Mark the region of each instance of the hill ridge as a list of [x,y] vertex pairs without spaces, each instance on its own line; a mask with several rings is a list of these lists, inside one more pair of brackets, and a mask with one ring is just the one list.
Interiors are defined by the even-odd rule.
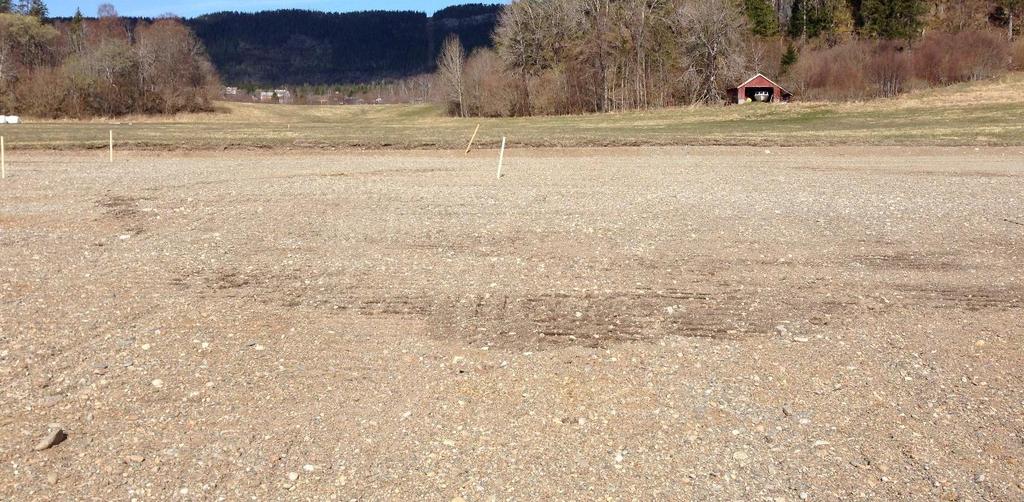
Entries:
[[429,16],[425,12],[376,10],[342,13],[295,9],[283,9],[250,13],[232,12],[217,12],[185,20],[207,47],[211,59],[226,84],[282,85],[358,83],[389,78],[400,78],[431,71],[442,41],[451,34],[457,34],[468,51],[491,44],[491,36],[502,5],[466,4],[440,10]]

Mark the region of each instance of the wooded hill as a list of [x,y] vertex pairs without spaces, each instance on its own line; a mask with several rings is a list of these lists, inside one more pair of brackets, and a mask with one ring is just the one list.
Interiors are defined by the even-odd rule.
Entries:
[[354,83],[386,78],[400,78],[433,70],[441,42],[451,33],[457,34],[467,50],[488,45],[500,11],[501,5],[468,4],[446,8],[430,16],[422,12],[402,11],[375,11],[344,13],[333,13],[299,10],[282,10],[253,13],[224,12],[206,15],[184,21],[204,44],[223,81],[229,84],[281,85]]
[[444,45],[437,73],[451,113],[466,116],[551,115],[651,109],[665,106],[723,103],[729,89],[758,73],[768,74],[802,99],[853,100],[895,96],[908,90],[990,78],[1006,71],[1024,69],[1024,45],[1017,20],[1024,16],[1024,0],[516,0],[503,9],[494,35],[495,49],[467,51],[454,39]]

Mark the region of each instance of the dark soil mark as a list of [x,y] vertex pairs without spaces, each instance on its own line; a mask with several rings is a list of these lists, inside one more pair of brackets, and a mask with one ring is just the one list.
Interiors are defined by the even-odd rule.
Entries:
[[138,208],[138,203],[139,199],[128,196],[110,196],[99,201],[98,205],[107,209],[107,215],[117,219],[132,219],[140,217],[141,213]]
[[353,308],[362,315],[407,315],[424,316],[429,314],[430,310],[429,306],[430,302],[429,298],[425,296],[401,296],[397,297],[359,300]]
[[258,274],[243,273],[235,270],[219,270],[211,272],[202,270],[194,270],[184,272],[170,279],[169,284],[177,289],[190,289],[196,286],[204,288],[208,291],[217,292],[229,292],[258,285],[262,282]]
[[236,289],[249,285],[253,283],[253,278],[233,271],[227,272],[219,272],[215,274],[207,280],[207,286],[215,290]]
[[140,199],[135,197],[115,195],[117,196],[109,196],[97,202],[98,206],[105,208],[105,212],[107,216],[124,224],[124,232],[133,235],[137,235],[142,234],[145,230],[145,226],[143,222],[145,218],[145,214],[139,209],[138,205]]
[[888,270],[927,271],[950,271],[962,268],[961,264],[949,256],[924,255],[907,252],[895,252],[893,253],[877,253],[851,256],[851,261],[873,268]]
[[983,288],[937,288],[908,286],[901,289],[897,298],[910,301],[916,304],[923,304],[939,309],[960,309],[973,312],[985,309],[1008,310],[1019,310],[1024,309],[1024,291],[1009,289]]
[[679,289],[656,290],[643,288],[625,292],[570,294],[557,293],[517,298],[505,296],[473,296],[435,306],[429,317],[430,335],[443,338],[459,337],[474,345],[513,348],[542,348],[546,346],[571,345],[602,347],[625,342],[655,340],[664,336],[678,335],[705,338],[732,339],[751,333],[764,333],[770,330],[770,321],[746,315],[745,297],[738,291],[694,291]]

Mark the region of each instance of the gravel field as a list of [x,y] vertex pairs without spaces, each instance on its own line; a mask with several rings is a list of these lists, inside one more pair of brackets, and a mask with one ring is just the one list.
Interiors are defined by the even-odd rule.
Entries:
[[1024,500],[1024,151],[1020,148],[709,148],[510,150],[503,179],[495,179],[496,152],[269,152],[128,153],[107,164],[104,152],[20,153],[8,156],[8,178],[0,182],[0,489],[2,500],[276,500],[837,500]]

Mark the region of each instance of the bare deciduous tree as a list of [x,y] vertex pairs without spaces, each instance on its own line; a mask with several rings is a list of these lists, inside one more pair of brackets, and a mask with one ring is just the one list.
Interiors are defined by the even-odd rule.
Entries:
[[465,93],[465,85],[464,81],[465,71],[465,51],[457,36],[451,35],[446,40],[438,58],[437,64],[439,77],[446,90],[450,111],[454,112],[463,117],[468,116],[464,101]]
[[742,54],[741,50],[745,23],[742,15],[734,4],[728,0],[704,0],[697,2],[687,2],[676,11],[675,25],[683,42],[683,60],[688,62],[688,68],[693,78],[694,86],[692,90],[693,102],[713,103],[720,102],[725,85],[722,79],[730,69],[730,59]]
[[511,84],[509,76],[504,70],[504,63],[493,49],[478,49],[467,59],[464,78],[465,86],[464,103],[468,115],[479,116],[507,116],[511,114],[513,105],[512,98],[507,91]]
[[1,111],[52,117],[114,116],[132,113],[170,113],[209,110],[218,84],[216,74],[199,40],[179,19],[162,19],[153,23],[136,22],[130,36],[121,20],[110,15],[98,20],[86,20],[79,15],[57,29],[29,16],[0,14],[0,105]]
[[108,3],[103,3],[98,6],[97,11],[97,18],[115,18],[119,17],[118,11],[116,9],[112,4]]
[[19,77],[34,67],[48,64],[53,57],[52,43],[58,36],[58,32],[50,26],[42,24],[37,18],[12,14],[0,14],[0,111],[7,112],[11,111],[15,105],[14,87]]

